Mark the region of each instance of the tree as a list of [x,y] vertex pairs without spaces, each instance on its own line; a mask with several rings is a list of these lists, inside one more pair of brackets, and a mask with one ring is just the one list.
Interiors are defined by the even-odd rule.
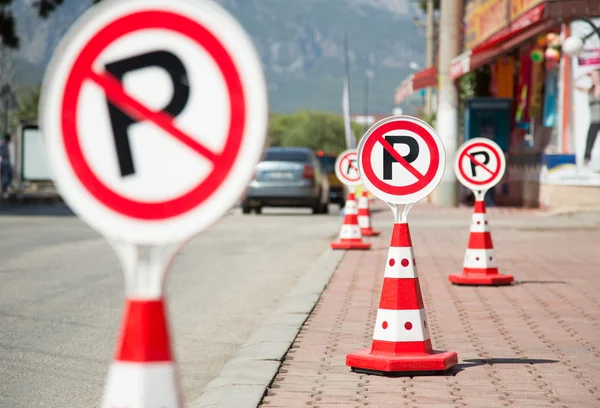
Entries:
[[[12,12],[11,7],[13,0],[0,0],[0,44],[13,49],[18,49],[20,44],[18,35],[16,33],[16,26],[14,16]],[[31,6],[37,10],[39,17],[44,19],[48,17],[56,8],[62,4],[64,0],[40,0],[32,3]]]
[[[308,147],[316,151],[322,150],[332,154],[337,154],[346,149],[345,133],[343,120],[343,116],[324,112],[300,111],[290,115],[272,114],[269,125],[269,142],[271,146],[289,146]],[[360,135],[361,129],[360,125],[352,124],[355,134]]]
[[31,89],[28,94],[27,97],[20,101],[19,107],[18,114],[19,121],[37,121],[38,117],[38,109],[41,91],[41,84],[38,84]]
[[[11,52],[9,48],[0,44],[0,89],[3,89],[7,85],[11,87],[14,91],[14,86],[15,72]],[[10,113],[14,106],[9,105],[7,110],[3,100],[0,100],[0,121],[2,125],[0,128],[3,132],[6,129],[10,130],[12,126],[12,122]]]
[[[426,13],[427,11],[427,0],[419,0],[418,5],[421,10]],[[436,11],[440,10],[440,8],[441,0],[433,0],[434,11]]]

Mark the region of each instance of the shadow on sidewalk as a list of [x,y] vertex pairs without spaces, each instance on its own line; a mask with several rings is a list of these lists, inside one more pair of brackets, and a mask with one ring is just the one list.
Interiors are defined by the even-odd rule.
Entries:
[[558,363],[558,360],[538,359],[506,358],[490,358],[488,359],[469,359],[457,364],[446,371],[434,371],[412,372],[385,373],[366,370],[351,370],[353,371],[370,375],[383,376],[394,378],[405,377],[449,376],[455,376],[462,371],[469,368],[474,367],[487,365],[506,364],[532,365],[539,364]]
[[558,363],[558,360],[540,359],[507,358],[490,358],[488,359],[467,359],[451,368],[448,372],[448,375],[455,375],[464,370],[472,367],[488,365],[513,364],[528,365],[543,364],[554,363]]
[[569,283],[565,281],[551,280],[530,280],[526,281],[517,281],[513,284],[515,285],[530,284],[567,284]]

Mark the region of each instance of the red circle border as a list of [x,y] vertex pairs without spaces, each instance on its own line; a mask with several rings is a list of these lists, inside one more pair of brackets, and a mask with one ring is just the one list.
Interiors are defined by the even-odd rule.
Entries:
[[[499,154],[494,147],[489,145],[484,142],[477,142],[470,145],[459,155],[459,165],[457,166],[461,175],[467,182],[478,186],[490,183],[499,175],[501,168],[501,160]],[[481,181],[471,180],[466,174],[464,170],[461,165],[463,157],[467,155],[467,151],[474,147],[484,147],[489,149],[493,152],[498,164],[498,167],[490,179],[486,181]]]
[[[121,17],[102,28],[83,48],[72,67],[64,91],[64,97],[61,108],[63,140],[67,156],[75,174],[91,195],[105,206],[122,215],[137,219],[158,221],[178,216],[192,210],[208,199],[226,179],[237,159],[243,141],[246,118],[245,92],[241,78],[233,60],[225,48],[213,34],[200,24],[185,16],[166,11],[148,10],[134,13]],[[78,135],[76,114],[81,90],[94,62],[103,50],[113,42],[125,35],[145,29],[161,29],[178,32],[187,36],[208,52],[220,69],[228,88],[231,121],[227,134],[227,141],[223,150],[219,155],[212,171],[209,176],[188,192],[181,196],[164,202],[148,202],[136,201],[117,194],[104,184],[94,173],[86,161]]]
[[[356,155],[358,159],[358,156],[356,152],[350,152],[343,156],[341,157],[339,161],[338,169],[341,175],[342,174],[343,175],[342,169],[340,168],[342,163],[345,158],[351,155]],[[358,176],[356,179],[351,179],[344,177],[345,180],[349,182],[356,182],[360,180],[360,172]]]
[[[438,150],[438,145],[435,139],[425,128],[418,124],[407,120],[398,120],[390,122],[384,123],[370,134],[366,140],[362,150],[363,166],[364,175],[375,187],[384,193],[399,196],[414,194],[426,188],[434,179],[438,169],[440,160],[440,156]],[[374,147],[380,137],[394,130],[402,130],[409,131],[418,135],[424,140],[429,150],[431,158],[430,165],[424,177],[411,185],[403,186],[393,186],[377,178],[371,164],[371,155]]]

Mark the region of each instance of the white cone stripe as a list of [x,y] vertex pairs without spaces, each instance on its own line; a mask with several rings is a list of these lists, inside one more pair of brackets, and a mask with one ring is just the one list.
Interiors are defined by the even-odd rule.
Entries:
[[358,214],[358,210],[357,205],[355,201],[347,201],[345,207],[345,214],[356,215]]
[[489,223],[487,219],[487,215],[485,214],[473,214],[472,219],[470,231],[473,232],[488,232],[490,231],[489,227]]
[[356,225],[343,225],[341,229],[340,238],[345,239],[358,239],[362,237],[360,229],[360,226]]
[[370,220],[368,216],[363,216],[359,215],[358,218],[358,223],[361,228],[369,228],[370,226]]
[[[385,272],[384,276],[390,278],[416,278],[418,275],[417,270],[414,264],[414,253],[412,247],[390,247],[388,253],[386,264]],[[402,260],[407,265],[403,267]]]
[[138,408],[158,407],[165,408],[181,408],[179,394],[178,377],[173,363],[133,363],[113,362],[109,370],[102,401],[101,408],[113,408],[117,407]]
[[471,268],[497,268],[498,266],[496,256],[494,250],[474,249],[467,249],[465,255],[464,263],[464,267]]
[[364,197],[360,197],[358,200],[358,208],[360,208],[364,209],[369,208],[368,204],[368,199]]
[[423,341],[430,339],[429,326],[426,315],[425,309],[417,310],[397,310],[379,309],[376,320],[373,340],[400,342]]

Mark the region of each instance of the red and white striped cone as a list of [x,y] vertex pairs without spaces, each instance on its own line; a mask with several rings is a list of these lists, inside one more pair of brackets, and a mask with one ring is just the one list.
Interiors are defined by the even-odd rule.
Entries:
[[450,282],[461,285],[502,285],[511,284],[514,279],[512,275],[503,275],[499,274],[497,260],[494,249],[485,206],[484,201],[475,201],[474,210],[470,231],[470,235],[464,261],[463,273],[458,275],[450,275],[448,278]]
[[351,367],[353,371],[380,374],[407,372],[444,371],[458,363],[457,353],[433,350],[430,337],[429,327],[422,297],[412,246],[408,223],[395,223],[394,227],[387,262],[378,313],[376,319],[372,347],[347,355],[345,364]]
[[379,231],[372,230],[368,192],[363,190],[362,196],[358,200],[358,223],[360,227],[362,236],[378,236],[382,233]]
[[106,408],[126,407],[131,408],[179,408],[183,406],[179,390],[179,384],[177,372],[172,356],[163,299],[151,300],[139,300],[129,299],[126,304],[120,339],[114,360],[109,370],[101,407]]
[[339,241],[331,243],[331,248],[336,249],[343,249],[347,250],[352,249],[371,249],[371,244],[362,241],[362,236],[360,227],[358,223],[358,210],[354,192],[350,192],[346,201],[344,211],[344,221],[340,232]]

